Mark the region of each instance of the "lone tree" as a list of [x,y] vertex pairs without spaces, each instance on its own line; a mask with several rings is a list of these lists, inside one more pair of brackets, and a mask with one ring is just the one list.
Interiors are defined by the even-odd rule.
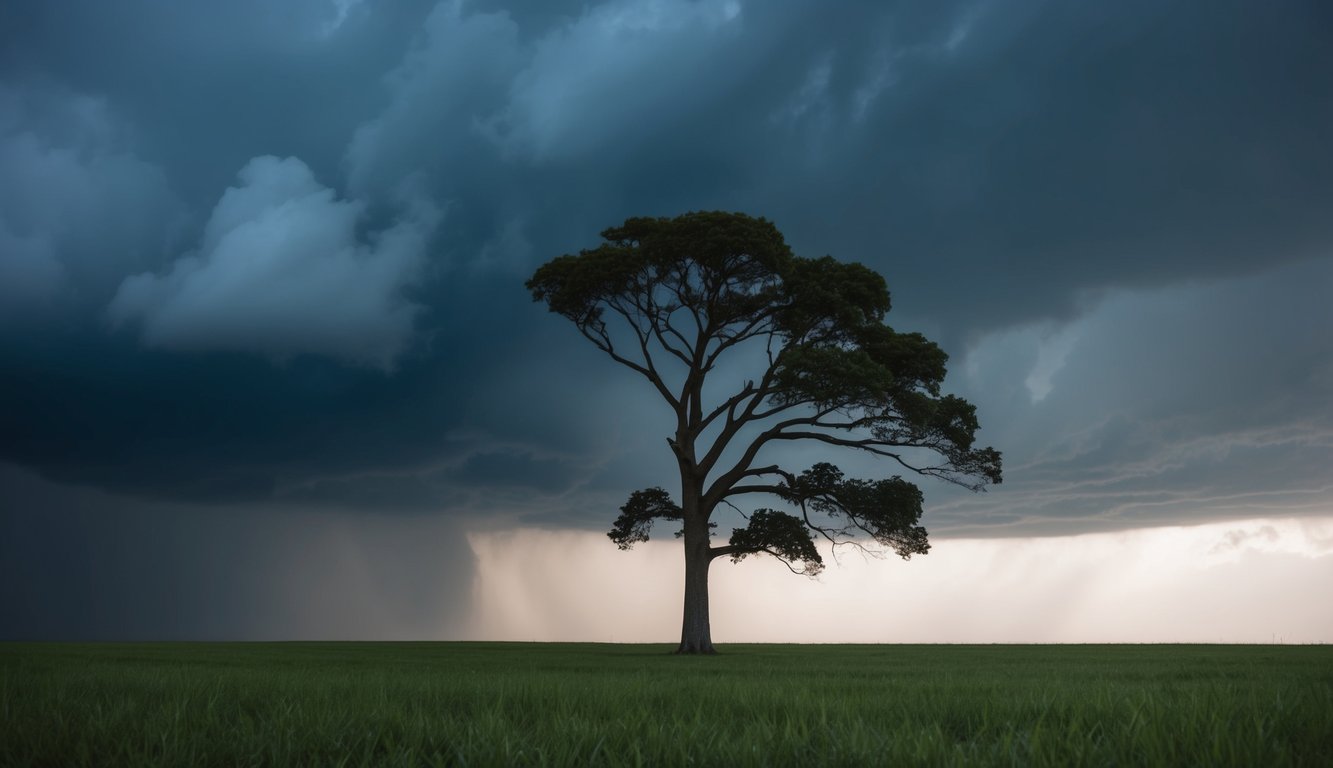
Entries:
[[[736,562],[760,552],[777,557],[795,572],[814,575],[824,568],[816,537],[833,545],[862,546],[867,537],[905,558],[928,552],[927,531],[918,525],[922,509],[922,491],[900,476],[876,480],[849,479],[833,464],[820,463],[798,472],[761,460],[765,448],[798,440],[857,450],[883,458],[912,473],[937,477],[976,490],[1001,480],[1001,456],[995,449],[972,447],[978,426],[973,404],[940,392],[947,355],[919,333],[899,333],[882,322],[891,304],[884,278],[861,264],[795,256],[772,222],[738,213],[696,212],[673,218],[634,218],[602,232],[603,245],[548,261],[526,282],[534,298],[569,320],[599,349],[648,380],[675,415],[675,432],[666,438],[680,471],[679,500],[658,487],[632,492],[608,535],[623,550],[648,539],[654,520],[680,521],[685,557],[685,588],[680,653],[714,653],[709,624],[708,573],[712,560],[726,555]],[[777,500],[792,511],[755,508],[722,546],[711,543],[714,512],[752,494]],[[721,394],[711,376],[722,362],[756,361],[755,375]]]

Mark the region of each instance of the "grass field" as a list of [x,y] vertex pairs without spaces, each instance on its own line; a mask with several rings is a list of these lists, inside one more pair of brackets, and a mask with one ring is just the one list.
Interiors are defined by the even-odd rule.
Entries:
[[571,644],[412,643],[284,643],[276,644],[0,644],[0,765],[688,765],[1333,765],[1333,646],[824,646],[728,645],[717,657],[679,658],[666,646]]

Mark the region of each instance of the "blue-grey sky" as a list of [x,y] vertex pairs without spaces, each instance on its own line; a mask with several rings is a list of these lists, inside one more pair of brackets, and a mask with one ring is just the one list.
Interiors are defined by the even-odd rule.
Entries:
[[[457,632],[478,575],[466,534],[519,528],[603,530],[631,489],[672,481],[663,405],[641,381],[591,350],[572,328],[531,301],[522,283],[546,259],[597,243],[597,232],[628,217],[721,208],[770,217],[799,254],[861,261],[884,274],[894,298],[893,326],[927,333],[952,354],[949,388],[978,404],[984,441],[1005,452],[1006,483],[977,497],[926,482],[926,525],[938,538],[1067,535],[1257,518],[1333,516],[1333,7],[1317,0],[1264,2],[792,2],[649,0],[565,2],[21,0],[0,7],[0,637],[419,636]],[[842,464],[865,477],[888,470],[854,457]],[[791,460],[841,459],[808,449]]]

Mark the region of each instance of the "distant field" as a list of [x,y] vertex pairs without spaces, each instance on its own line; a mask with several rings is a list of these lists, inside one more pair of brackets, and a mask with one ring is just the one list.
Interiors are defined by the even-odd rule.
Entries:
[[0,765],[68,766],[161,765],[903,765],[1333,765],[1333,646],[845,646],[725,645],[717,658],[677,658],[663,645],[435,643],[85,644],[0,644]]

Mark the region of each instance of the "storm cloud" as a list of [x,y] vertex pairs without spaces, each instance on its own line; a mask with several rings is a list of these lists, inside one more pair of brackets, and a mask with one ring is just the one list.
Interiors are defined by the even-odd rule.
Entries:
[[385,230],[371,234],[369,243],[357,242],[357,225],[365,205],[336,199],[333,190],[322,186],[300,159],[265,156],[253,159],[238,173],[240,185],[226,190],[206,223],[198,251],[175,261],[165,275],[146,273],[125,278],[108,309],[115,322],[141,318],[145,344],[182,349],[231,349],[260,352],[281,360],[303,352],[391,369],[412,334],[414,317],[422,308],[407,301],[401,292],[422,272],[425,246],[439,216],[428,203],[415,203],[417,210]]
[[[544,260],[597,243],[597,232],[632,215],[672,215],[696,209],[741,210],[773,219],[799,254],[860,261],[885,274],[894,298],[893,327],[924,332],[952,354],[948,387],[979,404],[983,441],[1005,451],[1006,483],[981,496],[926,483],[927,525],[936,534],[994,538],[1333,513],[1327,466],[1333,466],[1333,150],[1333,13],[1325,3],[1073,4],[1041,0],[916,3],[761,3],[736,0],[607,0],[591,3],[321,0],[216,4],[31,0],[0,7],[0,480],[6,524],[67,564],[82,556],[52,542],[145,529],[149,506],[180,542],[208,534],[246,550],[260,534],[218,534],[217,519],[413,521],[451,531],[603,528],[631,489],[672,482],[662,403],[530,300],[522,282]],[[879,476],[883,466],[846,456],[849,474]],[[804,449],[789,454],[795,464],[842,458]],[[202,555],[199,582],[224,567]],[[153,555],[164,574],[191,567]],[[10,560],[14,579],[37,565]],[[127,553],[151,551],[126,533]]]
[[185,211],[173,193],[163,170],[134,153],[125,134],[130,130],[103,97],[77,93],[54,85],[0,83],[0,174],[6,181],[0,188],[0,238],[4,257],[0,261],[0,310],[10,323],[35,320],[104,301],[108,290],[129,269],[153,262],[180,232]]

